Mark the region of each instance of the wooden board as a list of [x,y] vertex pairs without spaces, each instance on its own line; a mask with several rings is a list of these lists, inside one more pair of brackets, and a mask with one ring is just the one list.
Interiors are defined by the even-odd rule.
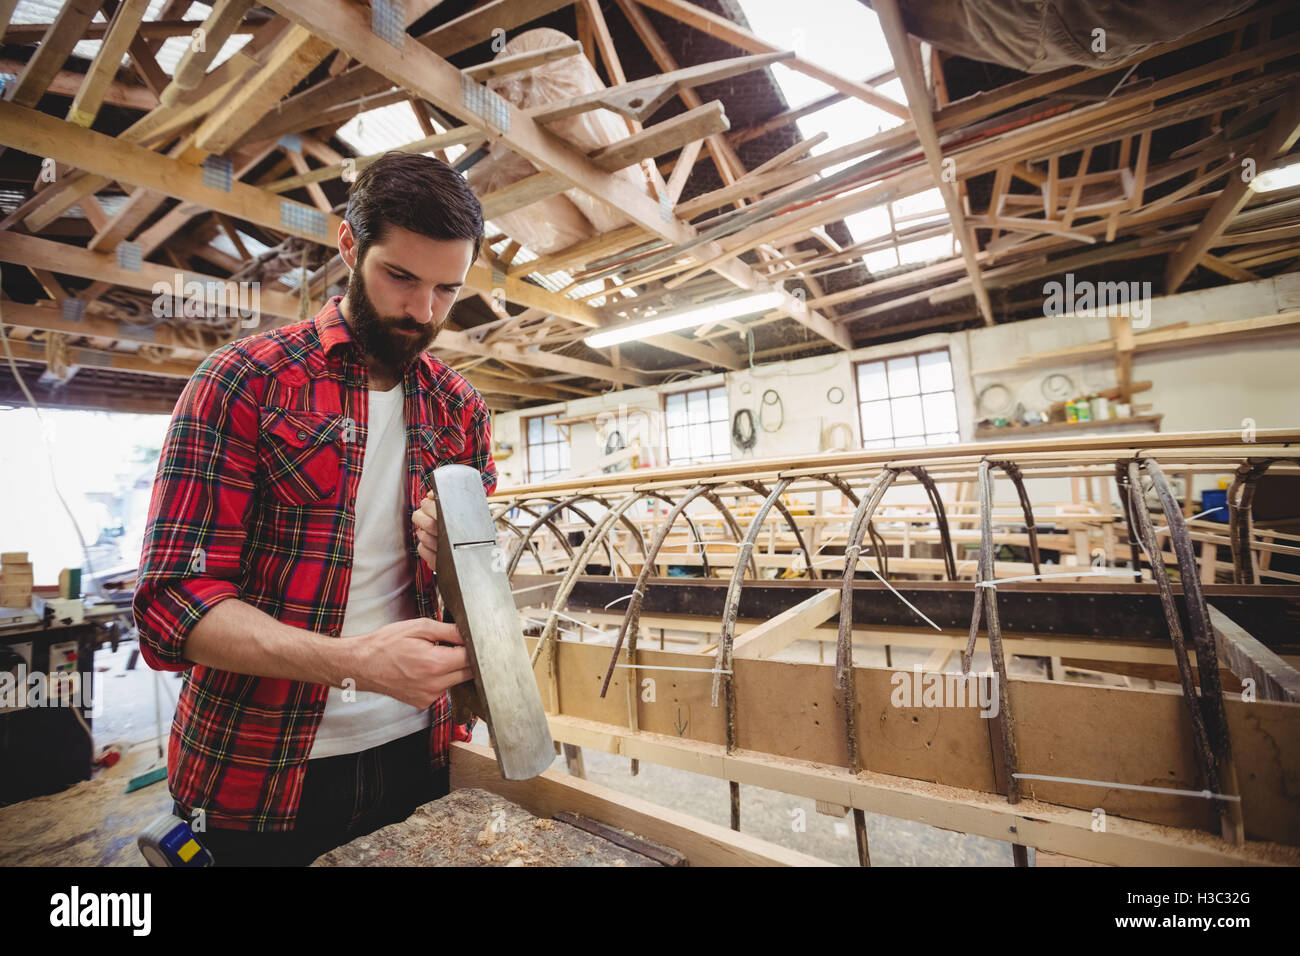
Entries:
[[726,754],[721,746],[627,730],[569,717],[551,717],[552,736],[576,745],[819,801],[916,821],[946,829],[1008,841],[1097,862],[1119,865],[1300,865],[1300,849],[1273,843],[1248,842],[1238,848],[1209,833],[1161,826],[1117,817],[1110,819],[1105,830],[1094,829],[1094,817],[1087,811],[1027,800],[1013,806],[1002,796],[870,772],[850,776],[847,770],[746,751]]
[[[1016,719],[1021,772],[1112,782],[1197,790],[1196,773],[1183,701],[1177,692],[1102,687],[1014,679],[1008,692]],[[997,792],[989,723],[977,706],[895,707],[891,698],[896,686],[893,669],[860,667],[855,669],[863,756],[869,771],[988,793]],[[834,767],[848,766],[843,724],[833,702],[831,665],[738,659],[735,664],[739,749]],[[1248,837],[1300,845],[1300,704],[1261,701],[1246,703],[1230,696],[1226,701]],[[725,708],[711,706],[711,658],[664,651],[638,651],[639,664],[705,669],[692,671],[640,671],[640,677],[654,679],[655,702],[637,698],[638,729],[652,734],[712,746],[725,745]],[[1039,781],[1022,781],[1025,792],[1055,804],[1173,826],[1211,829],[1213,822],[1207,800]],[[603,645],[561,642],[558,655],[561,714],[627,729],[626,670],[618,670],[604,701],[597,696],[611,649]]]
[[786,866],[829,866],[825,861],[743,834],[587,781],[550,770],[528,781],[505,781],[500,778],[491,749],[457,741],[451,747],[451,779],[453,788],[476,787],[492,791],[543,817],[566,810],[630,831],[670,847],[686,855],[691,866],[779,865]]

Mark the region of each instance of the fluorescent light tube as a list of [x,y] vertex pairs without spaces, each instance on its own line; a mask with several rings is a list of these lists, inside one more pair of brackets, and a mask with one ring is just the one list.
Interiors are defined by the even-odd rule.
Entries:
[[1270,191],[1300,185],[1300,162],[1293,162],[1264,172],[1255,177],[1252,183],[1253,189],[1258,192]]
[[760,293],[671,314],[660,315],[649,319],[603,329],[585,337],[584,341],[589,347],[600,348],[720,321],[771,309],[780,304],[782,296],[778,291]]

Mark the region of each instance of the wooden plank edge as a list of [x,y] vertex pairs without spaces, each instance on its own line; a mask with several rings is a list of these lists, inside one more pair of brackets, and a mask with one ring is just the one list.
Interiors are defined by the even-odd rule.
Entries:
[[844,769],[744,752],[727,754],[722,746],[678,739],[561,715],[547,714],[552,736],[560,741],[771,790],[1021,845],[1094,862],[1131,866],[1223,866],[1300,865],[1300,848],[1254,840],[1235,847],[1213,834],[1108,816],[1105,832],[1094,831],[1092,812],[1027,799],[1013,806],[1000,796],[867,771],[854,776]]
[[692,866],[784,866],[825,867],[833,864],[700,819],[551,769],[527,781],[502,780],[491,748],[464,742],[451,743],[451,780],[453,788],[478,787],[501,795],[541,817],[568,810],[632,832],[685,853]]

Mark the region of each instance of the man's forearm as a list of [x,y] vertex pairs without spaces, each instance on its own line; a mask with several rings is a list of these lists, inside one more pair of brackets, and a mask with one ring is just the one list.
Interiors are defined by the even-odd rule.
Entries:
[[359,674],[361,647],[357,640],[338,640],[288,625],[240,600],[231,598],[220,602],[203,616],[187,636],[184,648],[185,658],[198,664],[257,677],[284,678],[338,687],[346,677]]

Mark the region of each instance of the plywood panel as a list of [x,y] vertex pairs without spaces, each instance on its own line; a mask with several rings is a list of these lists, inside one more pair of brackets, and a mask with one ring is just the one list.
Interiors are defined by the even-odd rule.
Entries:
[[[713,707],[711,702],[712,674],[704,672],[664,671],[641,671],[640,679],[651,678],[655,681],[655,703],[648,703],[638,696],[638,718],[641,729],[660,734],[683,737],[710,743],[725,744],[725,696],[720,688],[718,707]],[[637,659],[639,664],[682,667],[712,667],[713,660],[710,656],[687,655],[670,652],[637,650]],[[610,651],[604,650],[606,661]]]
[[[1017,728],[1021,772],[1199,791],[1189,727],[1181,695],[1171,692],[1014,680],[1008,690]],[[859,726],[865,765],[871,771],[989,793],[996,793],[989,724],[977,706],[893,707],[892,669],[855,668]],[[837,767],[848,766],[842,720],[834,702],[831,665],[755,660],[736,662],[738,746],[742,749]],[[1246,703],[1230,695],[1226,703],[1242,795],[1247,837],[1300,845],[1300,704],[1261,701]],[[1088,811],[1101,806],[1110,815],[1218,833],[1213,807],[1203,799],[1026,779],[1021,785],[1024,797]],[[710,704],[711,675],[706,671],[641,671],[655,681],[655,702],[637,701],[640,729],[680,739],[718,745],[725,744],[725,710]],[[606,699],[597,697],[611,649],[605,646],[565,642],[558,656],[563,714],[627,728],[626,669],[617,671]],[[640,651],[640,664],[708,668],[711,658],[669,652]]]
[[1294,845],[1300,844],[1300,704],[1261,702],[1245,702],[1237,698],[1227,697],[1225,704],[1241,795],[1245,831],[1248,838],[1272,840]]
[[[893,707],[894,671],[890,669],[856,668],[856,686],[863,757],[868,770],[989,792],[996,790],[989,736],[989,719],[980,717],[979,706]],[[910,681],[914,676],[910,671],[903,674]]]
[[[1009,692],[1016,721],[1021,772],[1187,790],[1199,790],[1190,724],[1181,694],[1053,683],[1044,681],[1013,681]],[[1218,831],[1217,818],[1208,800],[1025,779],[1021,792],[1028,797],[1083,809],[1103,808],[1107,813],[1164,824]]]
[[782,755],[833,766],[846,767],[848,763],[842,711],[836,706],[833,689],[833,667],[829,665],[750,660],[737,660],[737,743],[740,748],[771,753],[773,744],[783,747]]
[[[561,712],[586,719],[629,727],[626,693],[629,672],[621,669],[615,671],[605,698],[600,698],[599,694],[612,648],[568,642],[557,642],[557,669]],[[541,658],[534,673],[544,691],[546,677]]]

